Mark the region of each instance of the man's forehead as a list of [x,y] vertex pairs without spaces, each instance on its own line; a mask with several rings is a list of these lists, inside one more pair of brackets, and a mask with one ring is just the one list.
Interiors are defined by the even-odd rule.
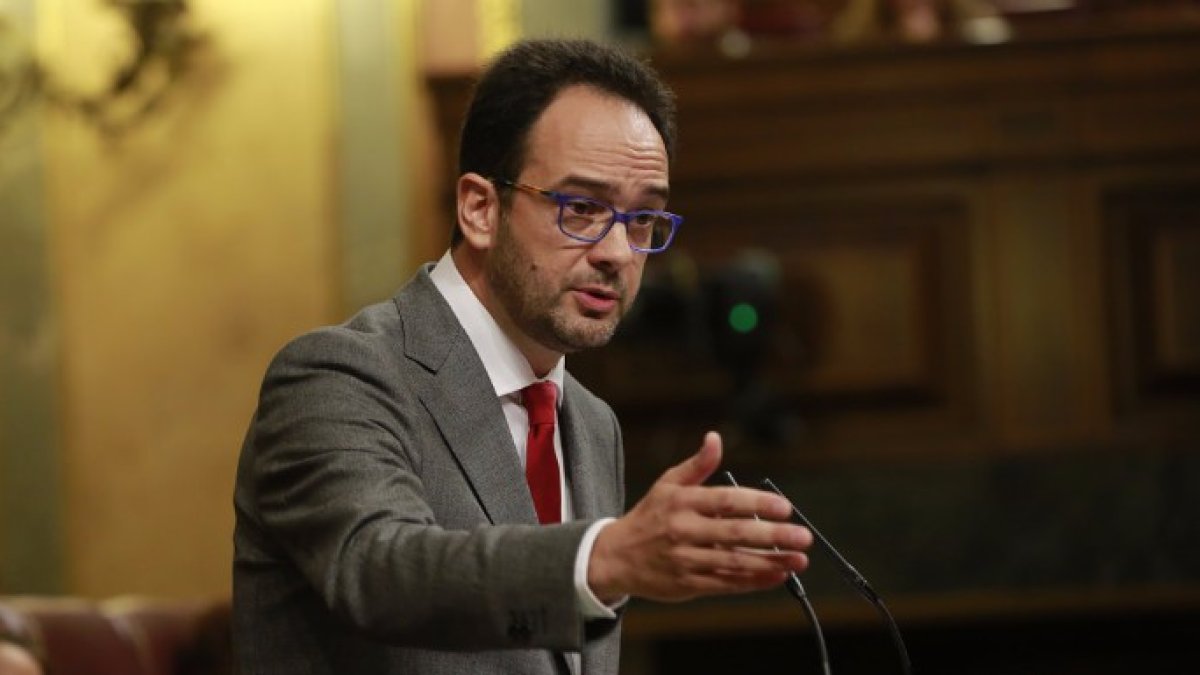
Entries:
[[527,141],[531,141],[537,137],[557,133],[569,138],[582,138],[608,131],[617,126],[624,126],[637,135],[641,143],[666,157],[665,143],[659,131],[645,110],[629,99],[588,85],[572,85],[560,90],[532,124]]
[[540,179],[557,183],[546,187],[561,188],[575,186],[598,192],[612,191],[620,184],[626,189],[636,183],[638,192],[664,196],[668,188],[669,160],[662,137],[645,112],[634,103],[622,97],[589,87],[575,86],[562,91],[537,120],[527,139],[523,174],[530,170]]

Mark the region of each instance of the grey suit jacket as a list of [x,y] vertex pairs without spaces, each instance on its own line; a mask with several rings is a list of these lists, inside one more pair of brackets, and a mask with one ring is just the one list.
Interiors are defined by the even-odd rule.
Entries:
[[562,650],[581,651],[586,675],[617,673],[619,620],[584,621],[577,610],[573,580],[573,561],[585,530],[596,518],[619,515],[624,507],[623,458],[618,424],[610,408],[567,374],[560,417],[566,471],[578,521],[540,527],[503,413],[478,354],[428,275],[428,265],[390,301],[369,307],[343,325],[314,331],[287,344],[270,365],[240,458],[235,491],[234,622],[236,659],[244,675],[358,674],[566,673]]

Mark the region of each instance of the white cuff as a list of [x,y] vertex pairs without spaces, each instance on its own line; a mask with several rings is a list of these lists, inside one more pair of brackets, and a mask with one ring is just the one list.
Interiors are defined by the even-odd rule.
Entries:
[[603,618],[612,619],[616,618],[615,610],[624,605],[628,600],[627,596],[622,598],[612,605],[608,606],[601,602],[594,594],[587,583],[590,555],[597,537],[602,529],[616,519],[606,518],[593,523],[586,531],[580,543],[575,562],[574,576],[577,604],[583,616],[587,619],[594,619]]

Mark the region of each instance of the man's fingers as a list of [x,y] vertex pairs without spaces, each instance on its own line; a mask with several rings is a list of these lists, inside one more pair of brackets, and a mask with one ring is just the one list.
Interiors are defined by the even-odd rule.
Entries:
[[812,543],[812,532],[802,526],[743,518],[727,519],[710,518],[693,512],[684,512],[673,517],[669,524],[671,540],[701,547],[718,547],[726,549],[745,548],[772,552],[776,549],[784,551],[799,551],[807,549]]
[[755,577],[765,574],[800,572],[807,568],[808,560],[806,554],[795,552],[766,553],[741,549],[719,549],[695,547],[683,547],[673,552],[674,564],[686,574],[705,574],[722,576],[730,579]]
[[700,449],[693,455],[679,464],[669,469],[660,477],[659,481],[683,486],[700,485],[712,475],[720,464],[722,456],[722,445],[720,435],[715,432],[711,431],[706,433]]
[[673,590],[661,593],[657,597],[649,596],[653,599],[668,601],[678,601],[700,596],[726,595],[770,589],[781,585],[787,580],[788,572],[783,570],[772,570],[760,572],[741,573],[722,570],[711,572],[695,572],[681,574],[674,578]]
[[700,574],[686,575],[681,581],[688,591],[685,597],[724,595],[736,594],[772,588],[783,584],[787,577],[786,573],[779,573],[773,572],[747,577],[728,576],[709,574]]
[[679,491],[674,497],[676,507],[684,508],[713,517],[760,518],[775,521],[789,520],[791,513],[791,505],[785,498],[769,492],[748,488],[716,486],[718,487],[704,487]]

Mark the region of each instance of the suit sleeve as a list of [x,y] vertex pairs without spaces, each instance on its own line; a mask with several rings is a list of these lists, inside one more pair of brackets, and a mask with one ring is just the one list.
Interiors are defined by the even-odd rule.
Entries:
[[439,443],[415,396],[405,390],[400,369],[380,345],[349,332],[330,329],[303,336],[284,349],[268,369],[250,436],[252,498],[258,524],[287,561],[293,564],[327,608],[353,627],[387,642],[424,648],[462,650],[528,647],[579,650],[586,628],[575,604],[572,572],[575,554],[589,520],[544,527],[525,525],[483,525],[471,530],[448,530],[437,525],[421,479],[422,444]]

